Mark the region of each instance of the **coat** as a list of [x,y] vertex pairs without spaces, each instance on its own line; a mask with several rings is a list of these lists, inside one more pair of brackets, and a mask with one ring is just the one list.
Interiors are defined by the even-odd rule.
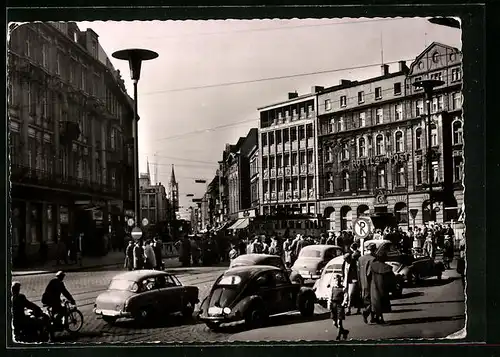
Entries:
[[369,276],[368,274],[371,264],[375,259],[374,255],[368,254],[369,255],[364,255],[359,258],[358,263],[358,277],[360,285],[361,290],[361,294],[362,300],[364,305],[367,306],[371,304],[370,296],[371,284],[371,275]]
[[133,249],[133,263],[134,269],[140,269],[143,267],[144,259],[142,254],[142,250],[140,246],[139,245],[135,245]]
[[378,260],[374,260],[370,265],[368,272],[368,275],[371,280],[370,287],[370,293],[371,309],[376,315],[391,312],[389,292],[395,279],[392,267]]

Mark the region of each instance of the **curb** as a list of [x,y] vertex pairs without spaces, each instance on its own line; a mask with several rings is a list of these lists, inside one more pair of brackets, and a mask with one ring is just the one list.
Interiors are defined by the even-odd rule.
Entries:
[[[119,266],[123,265],[123,261],[119,261],[121,262],[102,264],[94,265],[82,267],[75,267],[63,269],[65,272],[76,272],[85,271],[98,268],[102,268],[115,266]],[[18,272],[12,271],[11,274],[12,277],[21,276],[45,275],[50,274],[55,274],[62,269],[58,269],[54,270],[42,270],[34,271]],[[178,257],[169,257],[164,259],[174,259]]]

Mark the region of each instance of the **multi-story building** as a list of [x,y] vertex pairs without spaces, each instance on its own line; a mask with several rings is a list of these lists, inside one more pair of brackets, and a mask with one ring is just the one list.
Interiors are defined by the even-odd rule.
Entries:
[[161,225],[168,221],[169,201],[167,200],[166,189],[160,182],[153,185],[151,182],[149,167],[149,162],[147,172],[147,173],[140,175],[139,184],[140,199],[141,205],[140,207],[141,211],[140,217],[141,221],[145,218],[149,221],[145,229],[149,232],[159,233],[161,230]]
[[259,159],[259,189],[260,215],[273,215],[279,212],[283,212],[287,214],[301,214],[316,215],[318,186],[316,160],[317,152],[316,133],[316,104],[317,92],[323,87],[312,87],[312,93],[300,96],[296,93],[289,93],[288,100],[283,102],[263,107],[258,109],[260,114],[258,151]]
[[259,212],[259,203],[260,205],[259,196],[259,163],[258,136],[255,144],[250,150],[248,154],[250,169],[250,207],[258,212]]
[[124,226],[124,212],[133,208],[133,141],[132,137],[133,101],[127,94],[119,72],[115,70],[99,43],[97,34],[91,30],[81,31],[75,23],[30,23],[11,28],[8,49],[8,111],[10,140],[12,239],[14,260],[19,257],[21,262],[43,250],[52,256],[56,242],[83,232],[85,236],[83,249],[85,254],[97,254],[105,251],[103,235],[114,229],[118,231]]
[[[447,202],[440,212],[448,210],[447,219],[451,217],[453,209],[458,207],[456,200],[445,198],[444,181],[448,180],[452,191],[457,192],[461,190],[461,173],[458,167],[456,176],[449,164],[461,161],[452,157],[461,157],[461,138],[460,103],[460,55],[457,49],[438,44],[431,44],[409,68],[401,61],[397,72],[390,74],[388,65],[383,65],[381,76],[326,89],[318,94],[319,109],[318,114],[319,129],[320,195],[319,213],[323,215],[332,230],[342,230],[351,228],[353,219],[364,214],[380,212],[394,213],[400,225],[420,224],[431,219],[424,213],[429,197],[426,186],[428,174],[424,158],[427,150],[424,101],[422,91],[415,90],[411,84],[422,78],[449,78],[446,84],[437,90],[430,107],[433,118],[431,135],[433,143],[432,174],[435,191],[441,192],[433,199]],[[454,139],[457,143],[455,152],[451,150]],[[442,221],[442,213],[432,219]],[[460,131],[455,135],[452,127]],[[409,221],[409,212],[413,221]]]

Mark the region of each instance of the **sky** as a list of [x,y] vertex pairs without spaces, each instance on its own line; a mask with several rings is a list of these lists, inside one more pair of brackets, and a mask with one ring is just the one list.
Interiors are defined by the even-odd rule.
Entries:
[[[128,93],[132,96],[132,84],[127,63],[110,57],[114,51],[127,48],[144,48],[153,50],[160,55],[157,59],[143,63],[138,89],[139,137],[140,172],[146,172],[148,160],[153,178],[167,186],[173,163],[179,187],[180,205],[185,209],[194,205],[187,193],[200,198],[207,186],[194,183],[195,178],[209,181],[213,178],[226,143],[234,144],[253,127],[258,127],[258,107],[286,100],[288,92],[298,91],[299,95],[310,93],[312,86],[330,86],[338,84],[340,79],[360,80],[380,75],[381,60],[390,65],[390,72],[397,71],[397,60],[407,60],[408,66],[431,42],[439,42],[461,49],[461,30],[435,25],[422,18],[345,18],[336,19],[169,21],[103,21],[77,23],[82,31],[91,27],[99,36],[99,41],[115,67],[121,71]],[[367,65],[363,69],[345,70],[343,69]]]

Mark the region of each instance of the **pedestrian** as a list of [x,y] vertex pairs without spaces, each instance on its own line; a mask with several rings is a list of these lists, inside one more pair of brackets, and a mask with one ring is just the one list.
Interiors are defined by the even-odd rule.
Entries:
[[290,237],[286,237],[286,238],[283,244],[283,248],[285,264],[287,268],[290,268],[292,264],[292,259],[291,242]]
[[372,317],[369,322],[374,323],[374,316],[371,307],[371,300],[370,296],[371,284],[371,276],[367,275],[371,264],[375,259],[376,246],[373,242],[368,245],[369,254],[365,254],[358,259],[358,276],[361,289],[361,294],[363,309],[362,313],[364,322],[368,324],[368,316]]
[[133,263],[134,261],[133,267],[134,265],[134,270],[138,270],[142,269],[144,260],[143,257],[142,251],[139,240],[138,239],[135,243],[133,250]]
[[76,259],[80,266],[84,265],[83,264],[83,245],[84,233],[79,233],[81,234],[77,235],[76,241],[75,243]]
[[331,294],[329,304],[330,306],[331,318],[333,322],[333,326],[338,329],[336,340],[340,340],[342,336],[346,340],[349,333],[349,330],[344,329],[343,322],[345,319],[345,308],[346,300],[345,302],[346,289],[342,283],[342,277],[339,273],[335,277],[334,283],[331,290]]
[[344,285],[347,289],[347,310],[346,315],[351,315],[351,308],[357,308],[358,315],[361,312],[359,287],[358,280],[358,260],[361,255],[356,243],[352,243],[350,248],[350,252],[344,255],[343,269],[344,279]]
[[131,240],[130,240],[128,245],[126,248],[125,257],[124,268],[130,271],[134,269],[134,242]]
[[155,264],[155,269],[158,270],[162,270],[163,268],[163,260],[162,258],[163,244],[159,237],[155,237],[154,239],[153,246],[154,253],[156,265]]
[[453,243],[450,236],[445,234],[444,238],[445,238],[443,245],[443,261],[445,269],[450,269],[451,267],[450,265],[453,260],[454,256],[454,248]]
[[336,240],[335,233],[333,231],[329,231],[328,233],[328,237],[326,241],[326,244],[329,245],[334,245],[336,244]]
[[64,241],[60,235],[58,237],[57,249],[56,256],[56,265],[62,264],[60,263],[63,262],[66,264],[67,264],[67,253],[66,255],[67,250],[66,245]]
[[144,265],[145,269],[154,269],[156,266],[156,262],[154,250],[152,246],[151,247],[151,242],[152,241],[148,240],[145,242],[144,249]]
[[435,249],[435,247],[432,238],[432,234],[430,233],[429,232],[424,243],[423,247],[423,251],[425,255],[434,259],[436,254]]
[[230,262],[231,262],[238,257],[238,250],[237,250],[235,245],[233,244],[231,244],[231,250],[229,252],[229,258]]
[[389,292],[392,286],[395,282],[395,277],[391,266],[385,263],[387,259],[386,253],[383,253],[374,259],[371,263],[368,270],[368,275],[371,280],[370,289],[370,295],[371,307],[374,317],[374,322],[380,324],[386,323],[385,322],[382,314],[391,312],[391,308]]

